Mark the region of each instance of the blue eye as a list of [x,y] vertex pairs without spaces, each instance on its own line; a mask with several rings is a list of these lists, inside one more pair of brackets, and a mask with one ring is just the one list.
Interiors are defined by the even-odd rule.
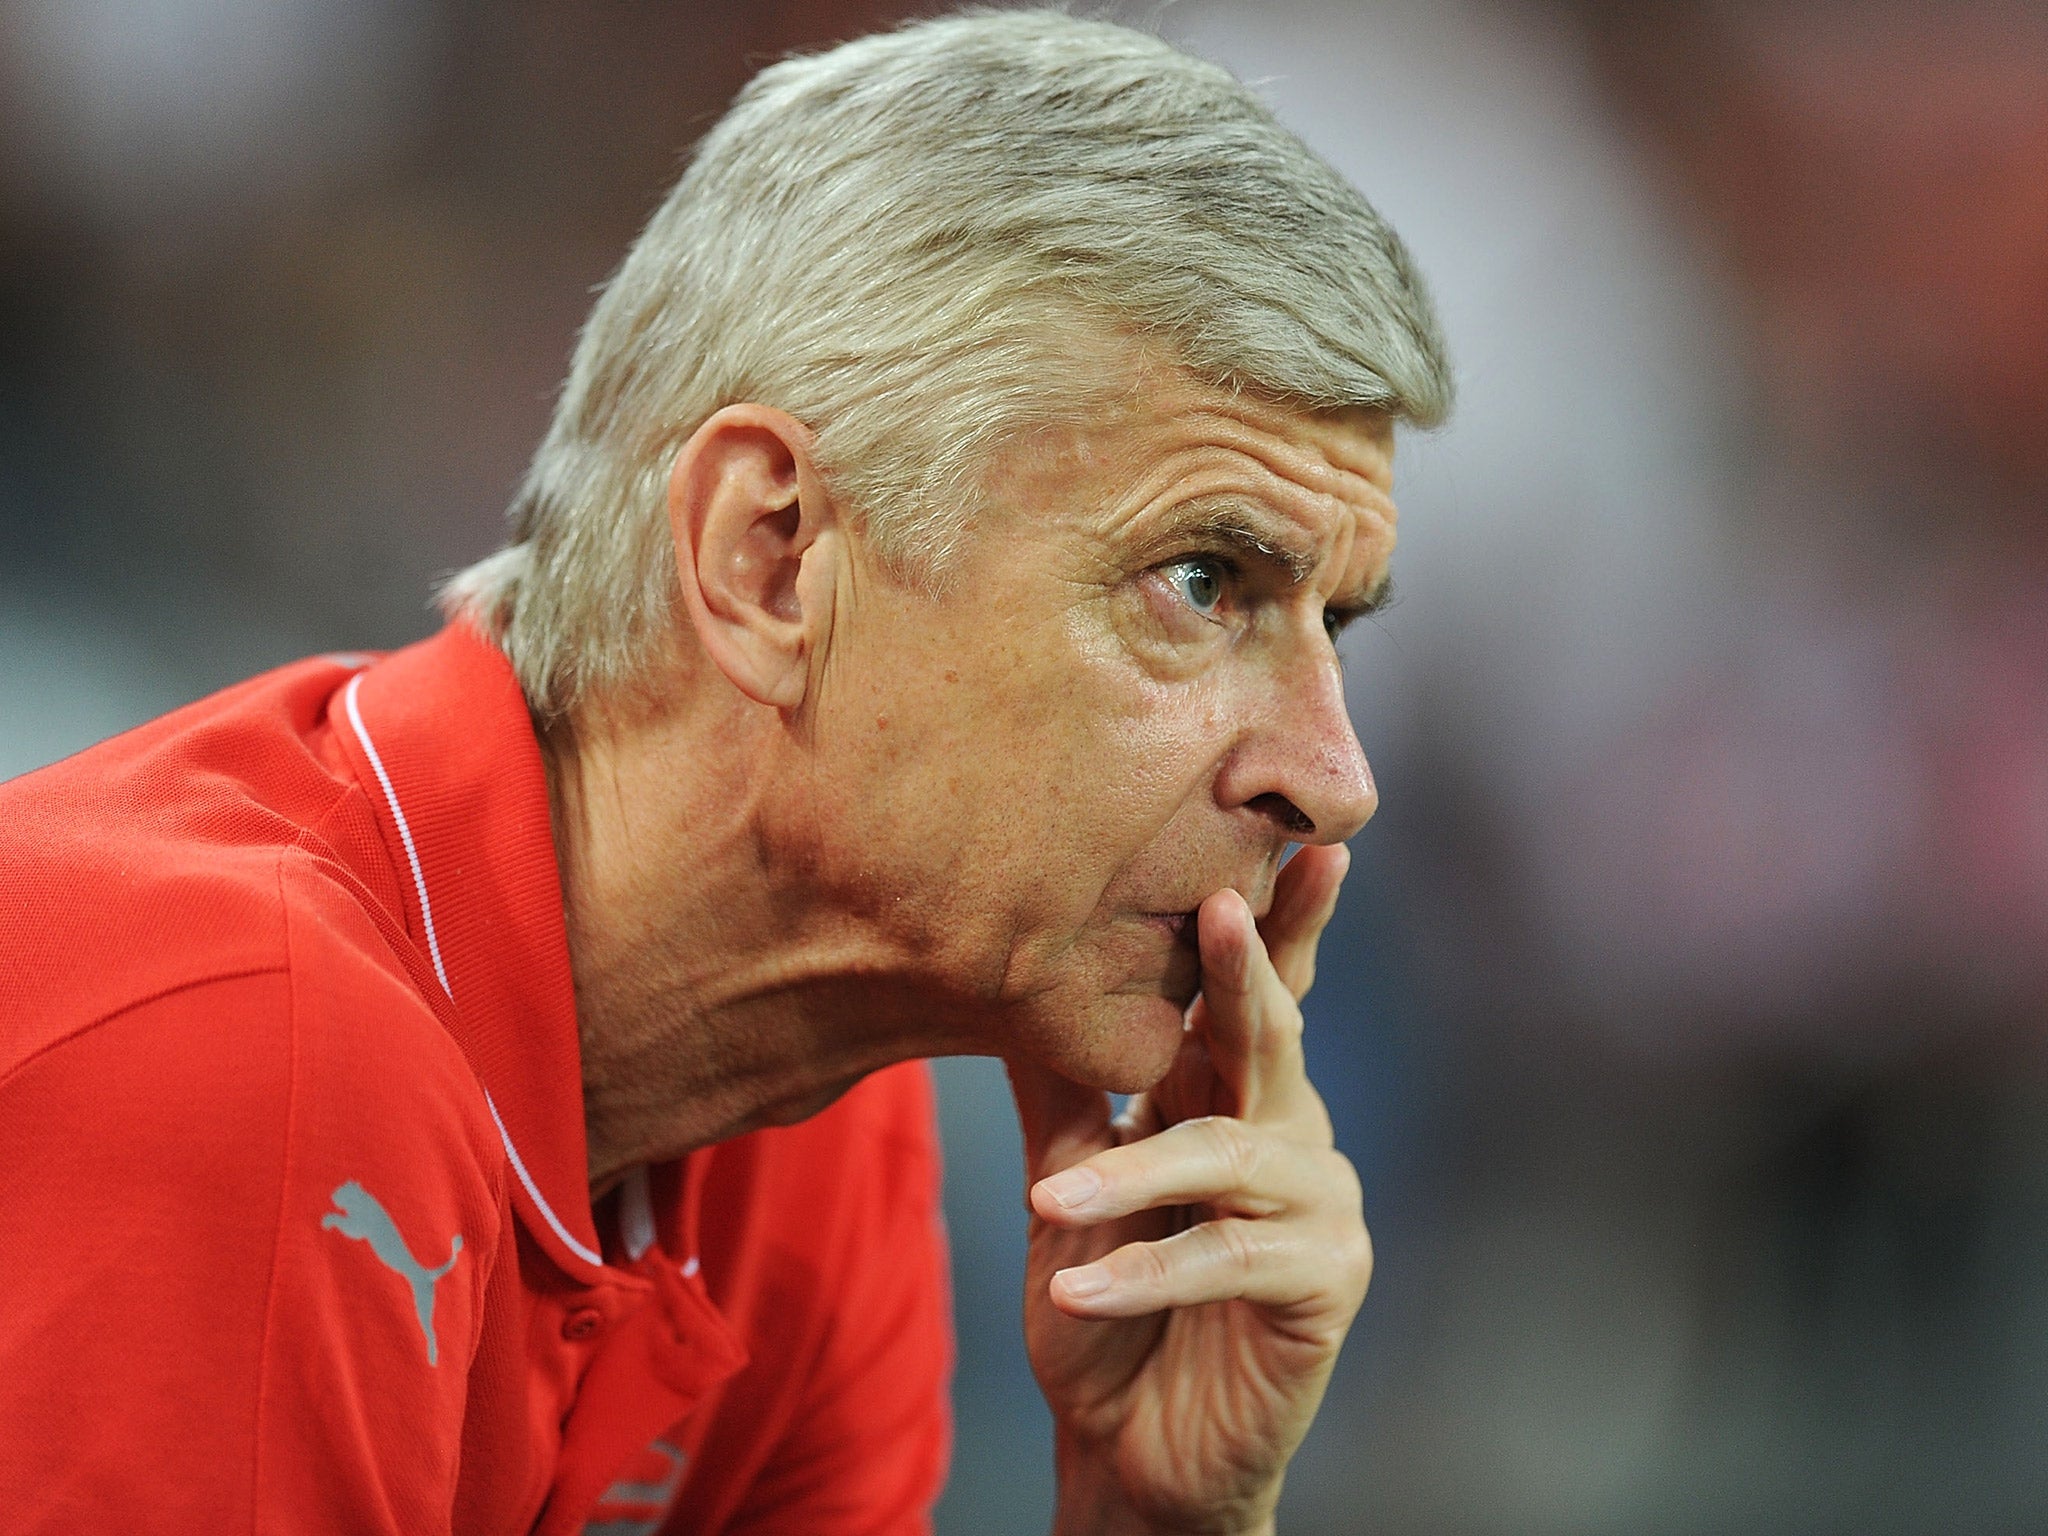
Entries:
[[1167,578],[1188,604],[1203,616],[1213,615],[1224,594],[1224,572],[1219,562],[1205,559],[1193,559],[1175,562],[1164,569]]

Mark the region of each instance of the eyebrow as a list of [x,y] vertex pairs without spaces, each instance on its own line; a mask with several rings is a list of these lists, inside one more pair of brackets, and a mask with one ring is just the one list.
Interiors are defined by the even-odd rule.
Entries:
[[1296,585],[1312,574],[1320,561],[1317,552],[1289,534],[1286,526],[1237,496],[1186,503],[1173,520],[1172,533],[1179,538],[1207,538],[1230,548],[1244,558],[1277,567]]
[[1345,610],[1346,617],[1367,616],[1382,611],[1394,601],[1395,589],[1392,573],[1386,572],[1360,603],[1350,606]]
[[[1264,563],[1281,571],[1292,584],[1299,584],[1313,574],[1320,562],[1318,553],[1287,524],[1240,496],[1228,495],[1212,498],[1203,498],[1183,504],[1171,527],[1175,538],[1207,539],[1228,548],[1244,559]],[[1334,600],[1330,606],[1345,622],[1379,612],[1392,603],[1394,588],[1391,572],[1385,572],[1369,592],[1356,601]]]

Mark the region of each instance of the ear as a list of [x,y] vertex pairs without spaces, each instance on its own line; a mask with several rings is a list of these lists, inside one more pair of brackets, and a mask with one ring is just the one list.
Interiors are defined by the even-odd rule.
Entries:
[[742,694],[764,705],[787,709],[801,703],[807,690],[812,653],[829,631],[838,545],[836,509],[810,456],[813,434],[785,412],[752,403],[723,407],[704,422],[678,453],[669,477],[668,510],[682,600],[704,651]]

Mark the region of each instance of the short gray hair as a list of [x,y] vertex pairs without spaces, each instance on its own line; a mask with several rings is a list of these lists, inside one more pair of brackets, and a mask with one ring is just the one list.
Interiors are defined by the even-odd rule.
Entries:
[[819,468],[893,568],[937,582],[969,526],[990,457],[1020,430],[1083,421],[1131,382],[1111,347],[1127,337],[1202,380],[1312,412],[1363,406],[1432,426],[1450,407],[1450,374],[1429,297],[1403,245],[1367,202],[1225,70],[1124,26],[1038,9],[973,11],[911,25],[763,69],[711,130],[591,311],[548,431],[512,508],[513,543],[445,584],[442,606],[477,623],[506,650],[534,712],[546,720],[641,681],[666,640],[677,587],[664,500],[673,456],[710,414],[740,400],[777,406],[812,428]]

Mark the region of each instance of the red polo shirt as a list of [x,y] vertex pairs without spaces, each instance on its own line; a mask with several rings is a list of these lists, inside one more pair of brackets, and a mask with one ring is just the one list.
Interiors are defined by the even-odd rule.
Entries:
[[876,1074],[809,1122],[741,1137],[636,1176],[594,1212],[588,1197],[577,1029],[543,768],[517,684],[501,654],[463,627],[388,657],[318,658],[256,679],[0,789],[0,1526],[9,1531],[460,1533],[921,1531],[944,1474],[949,1334],[931,1088],[919,1063]]

